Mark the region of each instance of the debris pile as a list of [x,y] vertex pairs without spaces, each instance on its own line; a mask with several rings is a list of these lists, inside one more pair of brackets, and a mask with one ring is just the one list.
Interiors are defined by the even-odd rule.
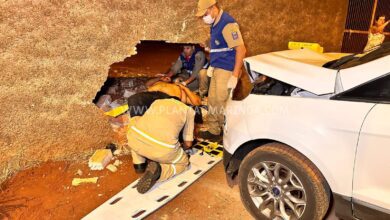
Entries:
[[[105,168],[113,173],[117,172],[119,166],[123,163],[119,159],[115,159],[114,155],[113,157],[113,152],[117,152],[116,145],[114,144],[110,144],[106,146],[106,149],[100,149],[95,151],[88,161],[88,165],[91,171],[101,171]],[[78,185],[89,183],[96,184],[99,178],[100,177],[82,178],[84,174],[82,170],[78,169],[76,173],[73,175],[77,176],[81,176],[77,178],[73,178],[72,182],[72,186],[80,186]],[[88,176],[92,175],[88,172]],[[111,163],[114,159],[116,160],[112,163]]]
[[147,90],[146,83],[150,78],[144,77],[138,77],[136,78],[108,78],[101,90],[97,95],[97,100],[101,99],[103,95],[108,95],[114,100],[121,98],[127,98],[136,93],[142,92]]
[[106,82],[101,91],[97,96],[97,101],[95,103],[106,115],[110,116],[108,120],[112,128],[115,133],[115,139],[119,148],[120,152],[127,143],[127,139],[126,135],[129,121],[130,117],[127,113],[128,108],[127,103],[127,98],[134,94],[144,91],[146,91],[146,83],[149,78],[144,77],[142,78],[109,78]]
[[[123,163],[119,160],[115,160],[114,164],[110,164],[114,157],[114,155],[120,155],[124,146],[127,144],[127,133],[130,117],[127,113],[128,109],[127,102],[127,98],[134,94],[144,91],[146,91],[146,83],[149,78],[108,78],[102,89],[98,94],[95,100],[95,104],[109,117],[108,121],[116,135],[116,144],[110,144],[106,146],[106,149],[97,149],[88,162],[88,165],[91,170],[101,170],[106,169],[114,173],[118,171],[118,167]],[[74,178],[72,182],[73,187],[85,183],[97,183],[99,177],[95,177],[91,178]],[[82,176],[83,172],[80,170],[74,175]]]

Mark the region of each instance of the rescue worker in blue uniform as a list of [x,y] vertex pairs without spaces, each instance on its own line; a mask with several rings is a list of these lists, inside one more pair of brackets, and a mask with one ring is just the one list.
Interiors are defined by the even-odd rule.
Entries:
[[207,126],[208,130],[199,133],[199,136],[210,141],[217,141],[221,140],[221,136],[224,118],[224,111],[229,95],[236,86],[242,70],[243,62],[246,53],[246,49],[239,27],[234,18],[229,15],[228,13],[224,12],[216,0],[199,0],[198,5],[198,12],[195,16],[202,17],[204,22],[208,25],[210,25],[210,66],[208,69],[207,74],[211,79],[209,87],[208,100],[208,104],[209,112],[207,118]]
[[178,58],[171,68],[167,76],[173,79],[174,82],[179,82],[183,85],[187,87],[194,92],[199,92],[200,97],[203,97],[207,94],[208,90],[209,81],[206,70],[209,65],[204,52],[198,49],[192,45],[183,45],[183,51]]

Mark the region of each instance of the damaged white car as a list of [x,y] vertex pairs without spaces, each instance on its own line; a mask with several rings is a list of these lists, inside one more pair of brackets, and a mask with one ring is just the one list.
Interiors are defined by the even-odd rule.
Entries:
[[256,219],[323,219],[333,204],[337,216],[343,219],[390,219],[390,119],[390,44],[385,44],[380,48],[367,54],[347,56],[343,54],[320,54],[307,50],[294,50],[270,53],[244,59],[246,67],[254,83],[260,77],[266,75],[268,79],[255,86],[254,93],[242,101],[229,101],[226,108],[224,138],[224,166],[230,184],[238,183],[244,205]]

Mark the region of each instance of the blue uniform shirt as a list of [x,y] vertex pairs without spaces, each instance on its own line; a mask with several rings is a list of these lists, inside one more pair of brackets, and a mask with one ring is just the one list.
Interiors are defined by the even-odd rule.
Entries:
[[210,42],[211,49],[210,52],[210,66],[212,67],[219,68],[230,71],[234,71],[236,52],[233,48],[229,48],[227,43],[223,36],[223,30],[227,24],[236,23],[236,21],[230,15],[225,12],[223,12],[219,21],[215,26],[212,24],[210,32],[211,37]]

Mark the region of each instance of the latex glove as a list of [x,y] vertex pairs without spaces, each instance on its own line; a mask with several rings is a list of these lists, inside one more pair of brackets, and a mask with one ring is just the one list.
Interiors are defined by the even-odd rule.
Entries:
[[214,73],[214,67],[209,67],[207,70],[207,75],[208,77],[212,77]]
[[189,155],[194,155],[196,152],[196,150],[192,148],[188,148],[190,149],[186,149],[185,152]]
[[227,86],[228,89],[235,89],[237,85],[238,81],[238,78],[232,75],[229,80]]
[[159,73],[154,76],[156,77],[165,77],[166,75],[167,74]]

